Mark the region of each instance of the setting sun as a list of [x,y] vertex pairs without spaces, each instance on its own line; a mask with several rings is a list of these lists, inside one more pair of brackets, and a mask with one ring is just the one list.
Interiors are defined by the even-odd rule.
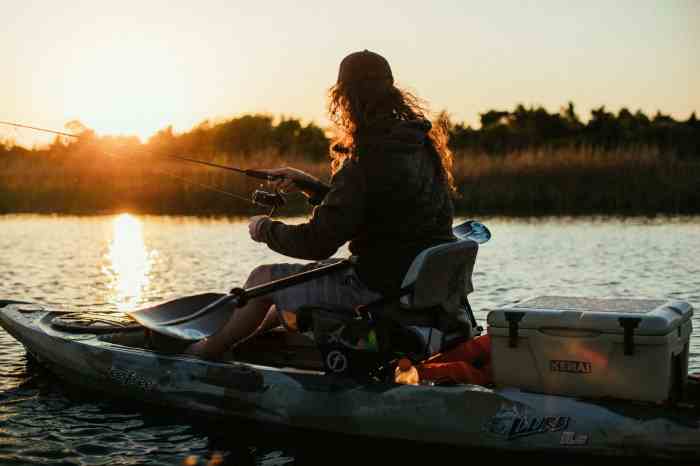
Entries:
[[137,135],[144,140],[160,128],[167,126],[169,122],[187,120],[191,86],[187,73],[179,55],[169,48],[165,40],[156,38],[145,41],[141,38],[119,38],[100,41],[81,54],[81,59],[66,69],[63,95],[65,112],[73,115],[99,134],[120,134]]

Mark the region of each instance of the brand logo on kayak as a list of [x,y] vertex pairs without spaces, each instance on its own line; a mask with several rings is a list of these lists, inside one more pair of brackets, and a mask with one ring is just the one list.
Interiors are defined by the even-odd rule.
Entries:
[[592,372],[592,363],[587,361],[556,360],[550,360],[550,372],[559,372],[574,373],[587,374]]
[[531,416],[521,410],[516,406],[511,406],[501,410],[491,419],[484,425],[484,430],[489,433],[509,440],[537,434],[562,431],[567,428],[571,420],[571,417],[559,416]]
[[589,440],[589,434],[579,434],[575,432],[568,431],[564,431],[561,435],[560,440],[560,445],[569,446],[578,446],[587,445]]
[[133,387],[145,391],[149,391],[153,389],[155,385],[154,382],[148,380],[132,371],[124,370],[112,367],[109,372],[109,377],[118,384],[127,387]]
[[336,373],[342,373],[347,369],[348,365],[348,361],[346,355],[342,352],[338,350],[333,350],[327,354],[326,359],[326,364],[329,370]]

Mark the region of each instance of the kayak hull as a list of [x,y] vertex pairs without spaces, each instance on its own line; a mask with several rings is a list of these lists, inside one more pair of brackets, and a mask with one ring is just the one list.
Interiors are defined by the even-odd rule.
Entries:
[[0,302],[0,325],[24,346],[31,355],[57,375],[70,383],[114,396],[218,418],[242,418],[304,429],[317,429],[345,434],[492,449],[504,452],[525,452],[646,457],[683,460],[700,459],[700,411],[693,405],[667,406],[619,401],[588,400],[526,392],[513,388],[491,389],[473,385],[436,386],[424,385],[412,386],[383,383],[361,383],[311,370],[269,366],[240,362],[212,362],[185,355],[160,353],[113,342],[108,335],[66,332],[51,326],[55,314],[38,306]]

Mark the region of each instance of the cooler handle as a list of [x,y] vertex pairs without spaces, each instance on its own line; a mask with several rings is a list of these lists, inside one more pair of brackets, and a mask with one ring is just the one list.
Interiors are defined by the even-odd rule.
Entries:
[[634,355],[634,329],[638,326],[642,319],[638,317],[621,317],[618,319],[619,325],[623,327],[624,331],[624,355]]
[[519,311],[508,311],[504,313],[505,319],[508,323],[509,331],[509,342],[508,346],[511,348],[517,348],[518,332],[519,323],[525,315],[525,312]]

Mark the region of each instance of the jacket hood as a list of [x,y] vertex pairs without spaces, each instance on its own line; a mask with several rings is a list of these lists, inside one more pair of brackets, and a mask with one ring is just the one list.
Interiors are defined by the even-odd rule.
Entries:
[[432,126],[430,122],[424,119],[406,120],[399,120],[393,119],[386,122],[386,126],[378,125],[377,132],[373,134],[368,138],[363,138],[362,145],[377,146],[381,147],[380,151],[391,153],[413,153],[422,148],[428,141],[428,134]]
[[428,134],[432,126],[429,121],[422,119],[414,120],[400,120],[393,125],[387,133],[385,139],[381,142],[393,148],[408,150],[416,150],[425,144],[428,138]]
[[[368,128],[361,129],[358,133],[358,142],[360,147],[367,149],[372,149],[381,146],[381,150],[391,152],[401,152],[412,153],[424,146],[428,140],[428,134],[433,125],[426,119],[400,120],[393,118],[388,118],[381,120],[377,120]],[[333,151],[341,153],[351,153],[350,149],[337,144],[332,147]]]
[[359,133],[359,142],[361,146],[370,147],[381,147],[380,150],[388,152],[399,152],[412,153],[424,146],[428,139],[428,134],[432,126],[430,122],[424,119],[406,120],[400,120],[393,118],[377,121],[371,127]]

